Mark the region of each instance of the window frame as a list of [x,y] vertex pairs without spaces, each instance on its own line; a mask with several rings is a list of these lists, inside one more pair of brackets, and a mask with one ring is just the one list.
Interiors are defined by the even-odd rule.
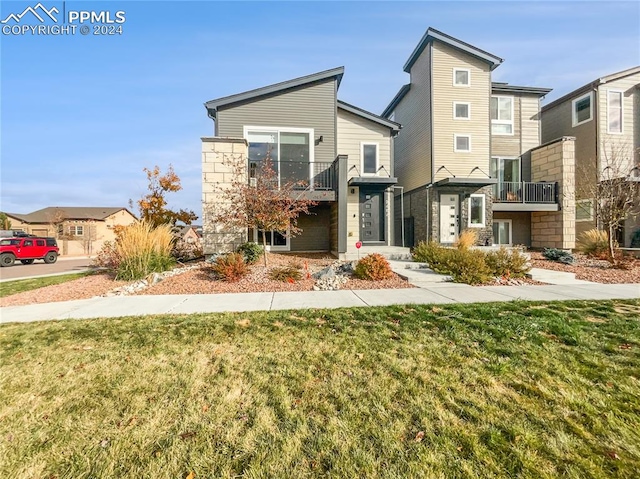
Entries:
[[493,244],[495,246],[512,246],[513,244],[513,223],[512,219],[504,219],[500,218],[502,219],[494,219],[493,221],[493,225],[495,225],[502,222],[503,223],[508,223],[509,225],[509,234],[508,243],[505,244],[494,241],[496,240],[495,234]]
[[[494,98],[498,100],[497,113],[498,118],[494,120],[491,116],[491,104],[490,107],[491,134],[491,136],[514,136],[515,132],[515,108],[514,110],[515,102],[515,97],[508,95],[491,95],[490,102]],[[501,98],[508,99],[510,100],[511,108],[510,107],[511,119],[509,121],[500,119],[500,107],[499,103]],[[511,133],[497,133],[493,131],[493,125],[511,125]]]
[[[453,119],[456,120],[471,120],[471,103],[469,102],[454,101],[453,104]],[[459,105],[466,105],[467,107],[467,114],[469,114],[465,117],[460,117],[456,116],[457,110],[457,106]]]
[[[379,143],[375,142],[369,142],[363,141],[365,142],[360,142],[360,168],[361,176],[377,176],[380,168],[380,150]],[[376,146],[376,164],[374,173],[369,173],[365,172],[364,167],[364,146]]]
[[[84,226],[82,225],[69,225],[68,228],[68,234],[71,236],[84,236]],[[82,231],[79,234],[78,231]]]
[[[454,134],[454,152],[459,153],[471,153],[472,151],[472,145],[471,134],[465,133],[457,133],[459,134]],[[457,139],[460,137],[467,137],[468,139],[468,150],[459,150],[457,146]]]
[[[267,244],[266,247],[266,251],[290,251],[291,243],[290,227],[288,227],[286,232],[287,233],[283,235],[286,241],[286,245],[279,245],[275,246]],[[253,236],[254,242],[262,246],[262,242],[258,238],[259,232],[257,228],[253,228]],[[278,231],[273,230],[269,230],[265,232],[270,232],[272,240],[273,242],[273,234]],[[282,235],[279,231],[278,233]]]
[[[624,91],[617,89],[608,89],[606,97],[607,103],[607,107],[606,109],[607,115],[606,119],[607,123],[607,134],[622,135],[624,131]],[[610,93],[620,94],[620,131],[616,132],[611,131],[611,124],[609,119],[610,109]]]
[[[486,225],[486,194],[472,194],[469,196],[468,209],[468,227],[475,228],[484,228]],[[472,223],[472,198],[482,198],[481,214],[482,212],[482,223]]]
[[[593,120],[593,92],[588,92],[574,99],[571,104],[572,123],[572,127],[576,127],[583,124]],[[589,118],[585,120],[578,122],[576,107],[577,103],[578,103],[586,98],[589,98]]]
[[[575,205],[575,222],[594,222],[594,203],[593,199],[582,199],[580,200],[576,200]],[[578,219],[578,205],[587,204],[589,205],[589,218],[584,218]]]
[[[469,68],[464,68],[454,67],[453,70],[453,79],[452,77],[453,85],[454,87],[467,88],[471,87],[471,72]],[[468,81],[466,84],[458,84],[456,81],[456,73],[459,71],[463,71],[467,73],[467,77]]]

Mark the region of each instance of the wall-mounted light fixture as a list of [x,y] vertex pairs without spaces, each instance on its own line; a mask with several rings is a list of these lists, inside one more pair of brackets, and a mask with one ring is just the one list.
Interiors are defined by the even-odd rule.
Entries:
[[319,136],[315,141],[315,144],[316,146],[323,142],[323,135]]

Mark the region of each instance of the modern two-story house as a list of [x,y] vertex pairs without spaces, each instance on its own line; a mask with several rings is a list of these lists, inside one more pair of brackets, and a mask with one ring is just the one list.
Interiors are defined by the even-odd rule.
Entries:
[[231,187],[232,173],[227,162],[231,156],[240,157],[246,165],[246,181],[250,183],[268,157],[280,182],[297,181],[302,185],[299,194],[318,202],[309,215],[304,215],[297,220],[302,234],[292,237],[285,231],[265,232],[267,247],[273,251],[326,251],[340,257],[355,253],[357,241],[369,247],[393,246],[394,224],[392,219],[395,179],[391,140],[401,128],[398,123],[338,100],[337,94],[345,70],[341,67],[245,92],[208,101],[205,105],[208,115],[214,122],[214,136],[202,138],[203,206],[203,229],[204,251],[206,255],[233,249],[246,240],[262,242],[261,231],[230,231],[222,225],[213,223],[211,209],[220,199],[220,189]]
[[[402,189],[402,208],[396,207],[396,216],[404,225],[407,246],[429,239],[445,244],[452,244],[464,229],[473,228],[478,232],[479,244],[516,244],[573,247],[571,235],[563,235],[570,227],[565,218],[572,209],[571,204],[562,205],[562,188],[570,190],[573,186],[564,180],[572,158],[570,138],[558,144],[541,146],[539,113],[541,99],[551,89],[519,86],[491,82],[492,71],[504,61],[500,57],[429,27],[403,67],[410,77],[410,82],[402,87],[381,115],[400,123],[404,127],[394,140],[394,156],[399,185]],[[558,148],[560,168],[556,170],[555,160]]]
[[[598,227],[594,201],[590,194],[593,190],[592,185],[597,182],[615,177],[627,177],[629,181],[637,182],[640,177],[640,66],[598,78],[542,107],[542,141],[546,142],[568,135],[575,137],[576,171],[578,179],[575,192],[576,211],[575,224],[576,234]],[[623,230],[619,232],[618,243],[629,247],[632,235],[640,226],[640,217],[631,215],[626,221]],[[640,193],[635,204],[640,204]]]

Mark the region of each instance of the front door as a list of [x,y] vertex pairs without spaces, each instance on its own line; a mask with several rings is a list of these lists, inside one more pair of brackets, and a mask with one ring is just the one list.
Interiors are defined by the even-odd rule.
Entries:
[[360,240],[365,243],[372,242],[382,242],[385,240],[384,233],[384,213],[383,215],[384,202],[383,191],[372,191],[360,187]]
[[443,194],[440,195],[440,243],[453,243],[457,240],[459,225],[459,197],[455,194]]

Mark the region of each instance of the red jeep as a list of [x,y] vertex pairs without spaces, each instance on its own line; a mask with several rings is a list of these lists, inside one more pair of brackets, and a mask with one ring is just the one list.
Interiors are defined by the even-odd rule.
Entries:
[[16,259],[20,260],[23,264],[32,264],[35,259],[43,259],[45,263],[50,264],[56,262],[59,250],[55,238],[33,237],[15,237],[13,238],[4,238],[0,240],[0,267],[6,267],[13,266]]

